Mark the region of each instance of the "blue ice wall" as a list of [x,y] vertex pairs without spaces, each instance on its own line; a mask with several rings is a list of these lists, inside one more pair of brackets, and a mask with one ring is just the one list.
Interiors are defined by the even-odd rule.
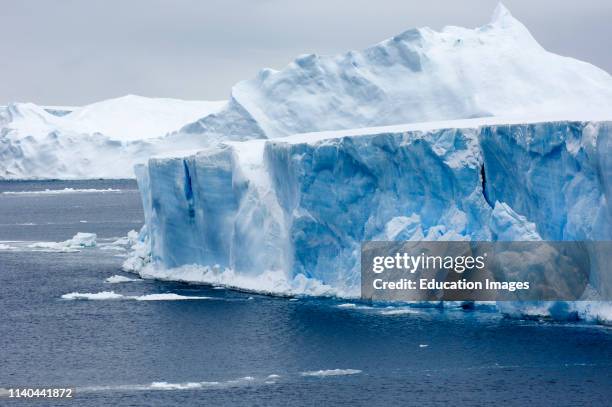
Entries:
[[[289,278],[301,274],[339,288],[354,287],[359,284],[359,248],[362,240],[458,240],[521,240],[539,238],[555,240],[611,240],[610,181],[612,173],[610,134],[609,122],[553,122],[534,124],[484,126],[477,128],[375,133],[348,137],[332,137],[316,141],[298,142],[291,138],[243,143],[228,143],[185,158],[151,159],[148,166],[138,170],[154,262],[166,267],[194,264],[232,268],[237,273],[256,275],[271,270],[282,270]],[[612,281],[607,275],[595,276],[597,285],[610,288]]]

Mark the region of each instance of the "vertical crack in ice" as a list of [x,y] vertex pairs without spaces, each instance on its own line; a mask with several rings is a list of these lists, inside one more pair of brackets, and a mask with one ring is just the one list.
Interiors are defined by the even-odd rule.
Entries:
[[482,193],[485,200],[490,207],[493,208],[494,206],[491,202],[489,197],[487,193],[486,182],[486,175],[484,163],[482,163],[480,169],[481,181],[482,189]]
[[184,181],[185,189],[185,198],[187,202],[188,206],[188,214],[190,218],[195,218],[195,212],[193,198],[193,194],[192,179],[187,162],[187,160],[183,160],[184,169],[185,173],[185,183]]

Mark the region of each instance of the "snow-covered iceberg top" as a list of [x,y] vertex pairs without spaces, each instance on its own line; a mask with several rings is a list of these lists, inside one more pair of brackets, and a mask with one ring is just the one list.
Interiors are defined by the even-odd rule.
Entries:
[[[298,133],[479,117],[515,115],[530,119],[533,115],[568,114],[597,111],[611,117],[612,77],[604,71],[587,63],[548,52],[539,45],[523,24],[516,19],[500,4],[495,11],[491,22],[480,28],[447,27],[438,32],[428,28],[412,29],[366,49],[333,56],[302,55],[281,71],[265,69],[255,78],[240,82],[233,87],[230,106],[237,106],[269,139]],[[207,132],[208,121],[204,118],[200,132]]]
[[12,103],[0,110],[0,123],[23,136],[38,138],[55,131],[74,134],[101,134],[112,140],[124,141],[143,140],[161,137],[192,121],[220,110],[227,103],[223,101],[189,101],[166,98],[150,98],[134,95],[125,96],[106,100],[79,107],[51,107],[39,106],[33,103]]

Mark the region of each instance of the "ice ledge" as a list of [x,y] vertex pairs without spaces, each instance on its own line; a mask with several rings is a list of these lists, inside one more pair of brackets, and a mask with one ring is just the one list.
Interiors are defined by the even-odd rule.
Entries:
[[[229,145],[244,150],[248,150],[249,146],[262,145],[268,142],[289,143],[287,144],[316,143],[326,140],[348,137],[368,136],[369,135],[450,129],[477,129],[484,126],[526,125],[567,122],[607,122],[612,121],[612,112],[602,111],[598,112],[579,112],[568,114],[564,113],[545,115],[540,115],[535,117],[513,116],[501,117],[497,116],[491,117],[442,121],[435,121],[384,126],[359,128],[341,130],[301,133],[274,139],[260,139],[244,141],[224,141],[218,145]],[[194,156],[210,150],[216,150],[219,146],[212,146],[205,149],[192,149],[158,154],[149,157],[154,160],[180,158]]]

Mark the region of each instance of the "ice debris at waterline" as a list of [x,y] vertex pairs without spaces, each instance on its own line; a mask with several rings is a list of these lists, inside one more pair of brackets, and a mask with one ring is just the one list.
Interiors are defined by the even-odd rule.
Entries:
[[[137,170],[145,214],[145,227],[140,238],[139,261],[127,262],[144,277],[220,284],[266,292],[350,296],[359,296],[359,266],[360,242],[373,240],[611,240],[610,181],[612,177],[611,122],[568,121],[512,124],[494,124],[494,119],[400,126],[298,135],[280,139],[230,142],[184,157],[154,158]],[[591,274],[591,299],[596,300],[599,294],[611,295],[612,273],[601,267]],[[609,315],[597,315],[602,320],[610,319]],[[597,259],[603,265],[611,259]]]
[[28,245],[28,248],[41,251],[63,251],[67,252],[76,251],[83,248],[91,248],[96,246],[97,235],[94,233],[90,233],[78,232],[74,237],[62,242],[37,242]]
[[132,95],[67,110],[68,114],[59,117],[54,110],[28,103],[13,103],[0,108],[0,178],[133,178],[133,164],[143,163],[153,154],[179,154],[182,150],[206,148],[220,141],[262,138],[271,139],[299,133],[480,117],[517,117],[528,120],[552,117],[559,119],[609,119],[612,106],[612,76],[591,64],[551,53],[542,48],[525,27],[500,5],[490,22],[480,28],[472,29],[450,26],[438,32],[428,28],[412,29],[360,51],[353,51],[333,56],[301,55],[281,70],[263,69],[253,78],[239,82],[231,90],[228,102],[191,102],[168,99],[150,99]]

